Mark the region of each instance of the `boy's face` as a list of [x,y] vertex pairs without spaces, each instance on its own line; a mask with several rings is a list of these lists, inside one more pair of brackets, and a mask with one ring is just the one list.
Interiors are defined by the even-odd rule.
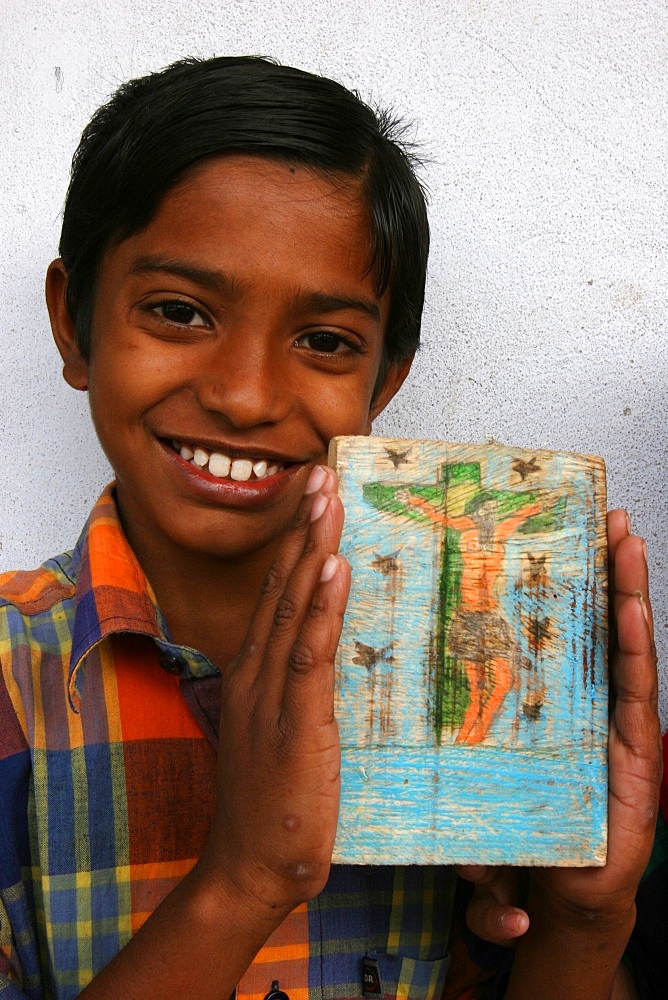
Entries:
[[90,363],[84,364],[72,342],[73,331],[56,333],[70,384],[89,389],[91,409],[98,435],[117,476],[117,496],[128,535],[141,560],[143,546],[166,546],[233,559],[272,545],[288,529],[312,465],[326,461],[328,441],[335,435],[369,433],[371,421],[399,387],[410,363],[392,367],[376,398],[372,398],[381,360],[389,296],[377,297],[372,276],[364,275],[369,251],[368,225],[358,189],[349,181],[334,182],[306,168],[245,156],[216,158],[198,166],[165,196],[149,226],[106,252],[97,281]]

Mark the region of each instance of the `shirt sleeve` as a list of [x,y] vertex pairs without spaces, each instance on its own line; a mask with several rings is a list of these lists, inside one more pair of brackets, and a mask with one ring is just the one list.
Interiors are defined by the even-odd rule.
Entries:
[[31,868],[28,830],[28,796],[31,768],[29,751],[6,687],[4,676],[0,670],[0,810],[0,1000],[37,999],[42,997],[41,978],[35,929],[36,925],[31,888],[25,881]]

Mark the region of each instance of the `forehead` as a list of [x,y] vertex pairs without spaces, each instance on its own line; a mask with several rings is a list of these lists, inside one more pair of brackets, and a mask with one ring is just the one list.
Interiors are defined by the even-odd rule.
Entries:
[[196,165],[163,196],[148,226],[108,250],[102,268],[120,248],[125,258],[159,255],[166,259],[191,259],[205,266],[233,270],[239,281],[252,280],[261,268],[265,278],[273,268],[276,276],[308,285],[345,284],[364,286],[365,293],[376,299],[375,278],[370,268],[371,242],[368,213],[360,180],[346,175],[329,175],[298,164],[245,155],[211,158]]
[[180,238],[189,230],[189,220],[198,219],[198,234],[203,242],[208,239],[220,245],[236,239],[251,242],[272,238],[286,250],[291,244],[296,252],[302,240],[305,247],[313,249],[324,240],[351,254],[351,265],[365,272],[368,267],[370,238],[368,214],[360,182],[344,175],[331,176],[297,164],[244,155],[217,157],[196,165],[164,195],[148,228],[157,230],[161,223],[174,227]]

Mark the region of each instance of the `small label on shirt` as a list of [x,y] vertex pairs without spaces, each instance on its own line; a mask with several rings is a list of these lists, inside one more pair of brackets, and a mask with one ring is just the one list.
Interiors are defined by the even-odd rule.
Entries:
[[378,962],[370,957],[365,957],[363,961],[363,992],[365,997],[382,997],[382,987],[380,977]]

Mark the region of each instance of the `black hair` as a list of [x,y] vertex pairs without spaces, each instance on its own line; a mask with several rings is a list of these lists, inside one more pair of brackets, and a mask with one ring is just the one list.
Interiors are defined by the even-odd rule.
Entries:
[[219,57],[206,60],[186,59],[150,75],[127,82],[95,114],[84,131],[74,158],[65,206],[59,250],[68,274],[66,298],[82,356],[89,359],[92,317],[97,273],[106,249],[148,226],[162,198],[190,167],[205,158],[228,154],[248,154],[305,165],[326,173],[358,178],[369,216],[371,244],[367,273],[373,273],[378,296],[390,287],[390,306],[382,368],[413,355],[419,343],[429,239],[424,191],[415,173],[415,160],[402,138],[402,126],[387,113],[376,113],[355,94],[334,81],[257,57]]

